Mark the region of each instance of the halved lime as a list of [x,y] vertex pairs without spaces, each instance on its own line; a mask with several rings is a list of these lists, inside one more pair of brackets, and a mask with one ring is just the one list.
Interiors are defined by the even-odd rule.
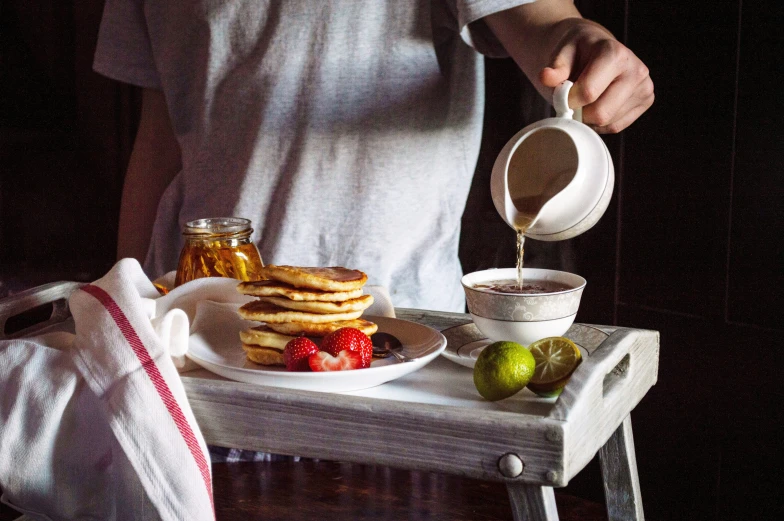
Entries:
[[536,362],[536,367],[533,376],[528,384],[528,388],[540,396],[547,397],[558,396],[581,361],[581,354],[577,345],[569,339],[564,337],[548,337],[532,343],[528,347]]

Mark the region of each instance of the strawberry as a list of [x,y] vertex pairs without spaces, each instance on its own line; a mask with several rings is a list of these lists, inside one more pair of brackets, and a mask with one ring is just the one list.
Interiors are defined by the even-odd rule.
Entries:
[[312,354],[320,352],[318,346],[311,340],[304,336],[292,339],[286,345],[283,352],[284,360],[288,371],[309,371],[308,359]]
[[370,367],[373,346],[370,337],[358,329],[347,327],[343,327],[325,336],[321,343],[321,350],[325,351],[333,356],[337,356],[340,352],[345,350],[360,353],[362,362],[361,368]]
[[362,368],[362,357],[357,351],[341,350],[337,356],[333,356],[327,352],[321,351],[315,353],[309,356],[308,363],[311,369],[318,372],[325,371],[331,371],[350,370]]

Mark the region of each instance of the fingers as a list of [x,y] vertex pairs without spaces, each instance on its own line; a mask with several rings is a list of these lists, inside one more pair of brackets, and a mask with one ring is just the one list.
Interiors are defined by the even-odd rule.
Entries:
[[588,123],[598,134],[608,134],[617,133],[625,129],[643,114],[647,109],[651,107],[654,101],[654,95],[652,92],[650,96],[636,103],[631,103],[620,111],[621,116],[608,124],[602,125]]
[[595,44],[589,63],[583,68],[573,90],[576,96],[569,101],[583,107],[583,121],[602,132],[609,133],[618,132],[629,125],[651,106],[654,98],[652,81],[647,68],[632,52],[617,42],[606,41]]
[[551,61],[551,65],[542,69],[539,76],[540,82],[546,87],[554,88],[564,81],[569,79],[573,64],[576,60],[577,46],[572,42],[565,42],[556,55]]
[[624,74],[631,51],[615,40],[605,39],[589,44],[587,58],[580,67],[579,74],[570,94],[570,101],[576,105],[584,108],[599,100],[613,84],[616,95],[629,95],[628,82],[622,82],[618,85],[617,79]]
[[583,122],[603,133],[615,133],[627,127],[651,106],[654,100],[653,85],[648,69],[636,55],[599,26],[591,23],[580,23],[572,27],[563,37],[549,66],[541,70],[539,79],[544,86],[553,88],[563,81],[572,78],[575,83],[569,94],[569,104],[571,108],[583,107]]

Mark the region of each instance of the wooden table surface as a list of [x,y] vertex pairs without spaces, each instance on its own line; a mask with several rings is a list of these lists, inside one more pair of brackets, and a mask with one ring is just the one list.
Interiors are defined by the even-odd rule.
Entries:
[[[388,467],[320,461],[301,462],[223,463],[213,465],[215,484],[215,503],[219,520],[279,520],[294,521],[320,519],[351,520],[382,520],[479,521],[512,520],[512,513],[505,485],[435,473],[392,469]],[[606,520],[604,505],[565,494],[557,494],[560,521],[580,520],[585,521]]]
[[[298,462],[250,462],[212,464],[217,521],[309,521],[313,520],[380,521],[388,520],[469,521],[508,521],[513,518],[505,484],[481,481],[443,474],[400,470],[387,467],[307,460]],[[560,521],[603,521],[607,519],[604,505],[556,490]],[[21,515],[0,503],[0,521],[13,521]]]

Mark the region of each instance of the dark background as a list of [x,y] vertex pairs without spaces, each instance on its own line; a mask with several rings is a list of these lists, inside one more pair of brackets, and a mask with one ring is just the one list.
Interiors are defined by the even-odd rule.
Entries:
[[[710,520],[779,519],[784,511],[780,490],[784,465],[782,446],[782,288],[784,281],[784,181],[784,104],[780,82],[784,74],[784,4],[780,0],[661,2],[635,0],[577,1],[584,14],[606,25],[648,64],[658,93],[655,106],[623,134],[606,138],[616,165],[616,189],[608,211],[596,227],[578,238],[554,244],[527,242],[527,251],[540,264],[575,271],[589,280],[578,321],[654,329],[662,332],[659,381],[633,413],[637,458],[647,519]],[[138,116],[139,91],[93,74],[90,65],[102,9],[102,0],[1,0],[0,5],[0,296],[53,280],[94,280],[114,263],[119,195]],[[475,183],[466,209],[461,257],[466,271],[492,266],[513,266],[515,237],[497,215],[489,198],[489,172],[498,150],[519,128],[546,115],[547,106],[533,94],[510,61],[487,61],[488,94],[485,136]],[[577,495],[602,500],[595,461],[567,487]]]

